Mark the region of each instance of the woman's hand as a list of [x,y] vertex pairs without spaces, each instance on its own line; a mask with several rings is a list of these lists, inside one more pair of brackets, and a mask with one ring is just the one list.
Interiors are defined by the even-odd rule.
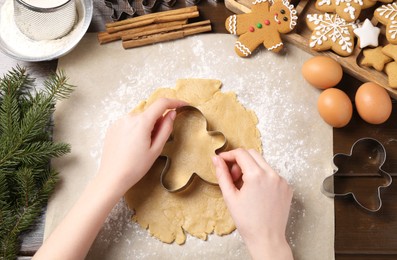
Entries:
[[219,184],[226,203],[238,230],[245,242],[251,254],[254,259],[292,259],[292,255],[291,250],[286,240],[285,235],[286,228],[293,192],[285,179],[280,176],[273,170],[259,153],[254,150],[248,150],[239,149],[222,153],[212,159],[214,163]]
[[152,165],[161,152],[163,147],[172,131],[176,113],[174,109],[187,104],[182,101],[167,99],[160,99],[147,108],[143,113],[126,116],[120,119],[109,128],[106,136],[99,173],[87,186],[73,207],[35,255],[33,259],[84,259],[88,251],[109,213],[115,205],[129,188],[139,181]]
[[98,173],[107,175],[111,183],[115,181],[122,190],[126,191],[142,178],[152,165],[161,152],[173,129],[173,124],[176,114],[175,109],[181,106],[187,105],[184,101],[163,98],[156,101],[143,112],[138,114],[130,114],[121,118],[109,127],[106,135],[100,167]]

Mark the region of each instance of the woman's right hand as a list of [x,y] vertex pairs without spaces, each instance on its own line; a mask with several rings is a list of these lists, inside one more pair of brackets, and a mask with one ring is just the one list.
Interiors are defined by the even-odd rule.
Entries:
[[246,244],[251,254],[254,259],[293,259],[291,250],[286,240],[285,235],[286,227],[293,193],[291,188],[288,184],[285,179],[272,169],[261,155],[257,151],[253,150],[236,149],[231,151],[225,152],[218,155],[213,158],[213,162],[216,168],[216,173],[221,190],[228,208],[239,232]]

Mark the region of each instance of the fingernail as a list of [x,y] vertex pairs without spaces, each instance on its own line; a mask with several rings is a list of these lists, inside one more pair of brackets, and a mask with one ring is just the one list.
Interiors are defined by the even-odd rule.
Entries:
[[174,120],[175,120],[176,116],[176,112],[177,111],[173,110],[169,112],[170,114],[171,119]]
[[213,156],[212,159],[214,165],[217,166],[218,164],[218,160],[217,156]]

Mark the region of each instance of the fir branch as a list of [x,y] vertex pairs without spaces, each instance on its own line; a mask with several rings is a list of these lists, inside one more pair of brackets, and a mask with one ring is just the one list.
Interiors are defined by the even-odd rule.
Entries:
[[0,259],[15,259],[19,246],[19,235],[26,230],[35,222],[42,212],[58,180],[58,173],[49,167],[49,163],[52,158],[61,156],[70,152],[70,145],[63,143],[54,143],[51,139],[52,122],[51,117],[55,109],[55,104],[59,100],[69,97],[74,87],[67,83],[67,79],[63,72],[56,73],[48,78],[44,84],[44,90],[36,92],[33,85],[34,81],[22,67],[17,67],[0,79],[0,223]]
[[60,143],[55,144],[51,141],[42,141],[40,142],[36,142],[27,144],[26,146],[22,146],[21,149],[15,152],[13,159],[14,160],[23,165],[31,165],[40,164],[50,161],[48,160],[55,157],[59,157],[65,154],[70,152],[70,146],[66,144]]
[[56,74],[51,75],[44,83],[45,90],[49,97],[54,101],[68,98],[72,92],[74,88],[74,86],[67,83],[67,78],[63,71],[58,71],[58,73]]

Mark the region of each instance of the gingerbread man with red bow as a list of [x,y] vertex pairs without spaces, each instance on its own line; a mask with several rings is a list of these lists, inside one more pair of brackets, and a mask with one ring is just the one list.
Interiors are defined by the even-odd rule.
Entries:
[[231,34],[235,34],[239,36],[239,38],[235,45],[235,52],[241,57],[247,57],[262,43],[269,51],[278,52],[283,48],[283,45],[280,34],[284,34],[293,30],[297,23],[297,12],[294,7],[286,0],[255,0],[252,5],[250,13],[229,16],[225,23],[226,28]]

